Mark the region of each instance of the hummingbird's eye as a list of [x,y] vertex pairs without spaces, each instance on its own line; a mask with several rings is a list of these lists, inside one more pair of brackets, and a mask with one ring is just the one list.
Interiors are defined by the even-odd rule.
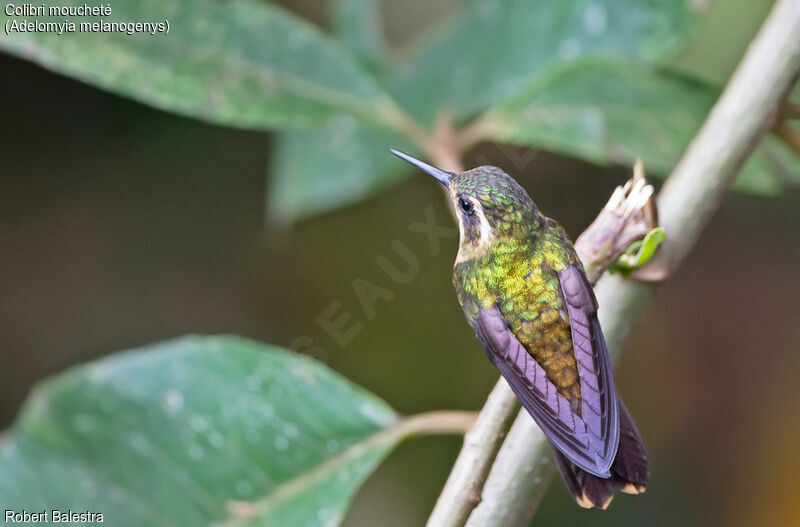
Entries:
[[473,204],[469,201],[466,199],[462,197],[463,198],[459,198],[459,206],[463,212],[467,215],[472,215],[473,211],[474,211]]

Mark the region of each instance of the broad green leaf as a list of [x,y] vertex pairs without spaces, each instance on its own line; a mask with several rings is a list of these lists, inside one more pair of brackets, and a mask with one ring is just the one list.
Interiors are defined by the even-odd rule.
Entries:
[[554,66],[591,53],[652,63],[675,49],[688,33],[693,21],[685,0],[489,0],[476,3],[460,17],[431,35],[416,49],[411,60],[391,85],[391,91],[406,110],[423,122],[430,123],[439,108],[448,107],[459,118],[466,118],[515,94]]
[[333,34],[346,50],[364,67],[373,74],[380,74],[385,68],[385,56],[386,47],[380,15],[380,0],[334,0],[331,16]]
[[337,525],[359,485],[407,431],[398,422],[396,414],[383,402],[319,364],[277,348],[234,337],[190,337],[135,350],[68,371],[38,386],[0,447],[0,502],[6,508],[35,511],[55,509],[104,513],[104,523],[116,526],[237,525],[279,525],[283,527]]
[[[387,152],[389,148],[415,150],[403,135],[374,127],[347,116],[332,117],[320,127],[282,132],[273,141],[269,167],[268,218],[280,224],[290,223],[307,216],[326,212],[360,201],[400,180],[408,170]],[[359,61],[364,67],[377,74],[389,68],[382,58],[383,36],[379,18],[377,0],[336,0],[333,4],[332,18],[334,35]]]
[[663,73],[653,73],[629,63],[588,58],[567,64],[529,86],[514,98],[490,111],[487,118],[488,133],[493,139],[557,151],[569,155],[575,155],[600,163],[614,162],[627,163],[638,157],[644,160],[649,172],[667,173],[678,159],[703,120],[716,95],[714,91],[700,84]]
[[[270,4],[253,0],[176,0],[168,2],[157,0],[117,0],[111,4],[112,16],[102,18],[102,22],[169,22],[169,33],[137,34],[88,32],[80,33],[14,33],[0,38],[0,49],[40,64],[45,67],[162,109],[213,122],[238,127],[261,129],[317,123],[334,113],[344,113],[379,122],[393,119],[392,105],[376,84],[338,44],[311,25]],[[100,17],[67,18],[77,24],[100,22]],[[84,5],[80,0],[66,0],[57,5],[69,6]],[[39,17],[40,22],[63,22],[64,18]]]
[[699,80],[713,86],[724,86],[733,72],[773,6],[776,0],[715,0],[707,3],[707,8],[695,31],[685,47],[670,65],[670,69]]
[[350,117],[342,116],[330,119],[321,129],[282,132],[274,139],[269,167],[268,213],[270,218],[280,223],[287,223],[311,215],[326,212],[360,201],[400,180],[407,172],[407,168],[388,152],[389,148],[405,149],[411,152],[416,150],[404,136],[365,125]]

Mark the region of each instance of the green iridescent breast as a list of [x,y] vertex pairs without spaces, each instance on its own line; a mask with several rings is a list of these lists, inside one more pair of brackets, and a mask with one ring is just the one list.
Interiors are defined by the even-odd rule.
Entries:
[[573,352],[571,330],[565,302],[557,272],[578,261],[571,243],[556,224],[534,236],[526,243],[515,245],[511,239],[500,238],[487,254],[477,259],[459,263],[455,268],[454,282],[462,308],[469,322],[473,324],[479,310],[497,305],[511,330],[529,353],[545,370],[548,378],[563,396],[574,404],[580,400],[580,387],[577,367]]

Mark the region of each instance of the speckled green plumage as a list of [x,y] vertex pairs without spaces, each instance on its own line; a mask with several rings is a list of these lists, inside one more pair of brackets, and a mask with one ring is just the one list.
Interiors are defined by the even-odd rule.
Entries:
[[580,387],[567,309],[557,272],[573,264],[580,265],[572,244],[561,227],[554,221],[541,215],[525,191],[512,179],[494,167],[482,167],[453,177],[452,187],[454,195],[475,198],[480,204],[481,210],[492,229],[493,235],[489,247],[478,244],[481,225],[470,225],[470,217],[462,216],[462,239],[459,257],[454,270],[454,284],[462,307],[469,322],[473,325],[479,310],[497,305],[511,330],[533,358],[544,368],[549,379],[575,409],[580,398]]

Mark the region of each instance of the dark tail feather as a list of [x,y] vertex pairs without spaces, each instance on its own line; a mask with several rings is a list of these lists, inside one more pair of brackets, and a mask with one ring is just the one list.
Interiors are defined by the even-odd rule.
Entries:
[[605,509],[613,498],[615,485],[613,479],[606,479],[597,477],[579,468],[571,462],[559,451],[552,448],[556,464],[567,489],[579,505],[584,508],[596,508]]
[[554,457],[560,473],[569,492],[581,507],[606,509],[613,498],[615,489],[632,494],[644,493],[649,476],[649,464],[643,441],[635,425],[623,403],[619,400],[620,437],[618,451],[611,469],[611,478],[607,479],[597,477],[584,471],[576,466],[557,450],[553,448]]
[[616,487],[629,494],[639,494],[644,492],[649,478],[649,462],[644,443],[634,422],[621,399],[618,399],[618,403],[620,423],[620,436],[618,452],[611,469],[612,477]]

